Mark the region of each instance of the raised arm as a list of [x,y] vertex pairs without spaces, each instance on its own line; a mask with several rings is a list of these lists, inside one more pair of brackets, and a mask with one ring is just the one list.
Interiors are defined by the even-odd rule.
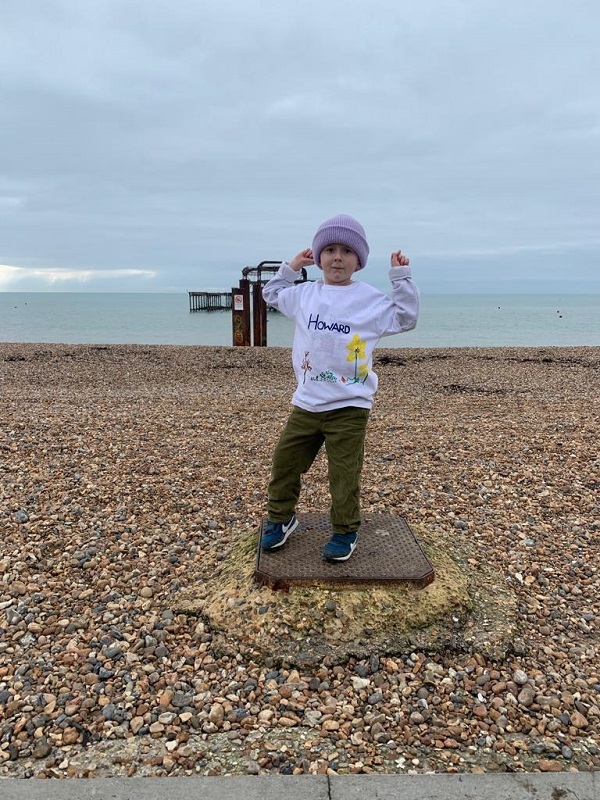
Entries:
[[412,279],[408,257],[399,250],[392,253],[390,262],[391,266],[389,274],[392,291],[391,297],[382,315],[383,336],[391,335],[411,330],[416,327],[419,314],[419,291]]
[[286,315],[290,315],[284,304],[280,303],[280,291],[293,287],[300,271],[304,267],[314,264],[312,256],[312,250],[309,248],[299,252],[289,263],[283,261],[278,271],[264,286],[262,292],[265,302],[270,306],[279,310]]

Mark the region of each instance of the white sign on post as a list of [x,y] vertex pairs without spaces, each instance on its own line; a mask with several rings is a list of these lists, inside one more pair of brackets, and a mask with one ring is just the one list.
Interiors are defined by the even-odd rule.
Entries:
[[242,294],[234,294],[234,311],[244,311],[244,298]]

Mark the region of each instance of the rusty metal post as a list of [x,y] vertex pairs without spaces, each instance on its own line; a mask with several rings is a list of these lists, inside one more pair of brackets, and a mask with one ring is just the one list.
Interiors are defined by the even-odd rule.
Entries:
[[239,288],[232,287],[232,333],[234,346],[251,346],[250,317],[250,288],[248,279],[241,279],[239,282]]
[[253,346],[267,346],[267,307],[262,294],[262,284],[259,282],[255,282],[252,288],[253,292]]

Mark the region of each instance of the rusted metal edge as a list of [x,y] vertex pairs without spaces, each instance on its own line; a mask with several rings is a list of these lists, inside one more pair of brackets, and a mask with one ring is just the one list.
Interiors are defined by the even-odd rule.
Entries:
[[433,569],[422,577],[417,579],[371,578],[350,578],[346,576],[338,578],[331,576],[320,578],[296,578],[292,579],[275,577],[258,569],[258,564],[254,574],[254,582],[261,587],[265,586],[273,590],[280,590],[288,592],[293,585],[308,588],[319,586],[330,585],[339,590],[355,590],[358,586],[362,589],[383,585],[390,586],[408,586],[423,589],[435,580],[435,573]]

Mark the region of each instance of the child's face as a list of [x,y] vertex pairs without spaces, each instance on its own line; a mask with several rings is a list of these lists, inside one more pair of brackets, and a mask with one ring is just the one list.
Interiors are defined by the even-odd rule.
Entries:
[[352,276],[360,266],[358,257],[354,251],[346,245],[338,244],[330,244],[323,248],[320,254],[320,264],[322,268],[325,284],[342,286],[350,284]]

